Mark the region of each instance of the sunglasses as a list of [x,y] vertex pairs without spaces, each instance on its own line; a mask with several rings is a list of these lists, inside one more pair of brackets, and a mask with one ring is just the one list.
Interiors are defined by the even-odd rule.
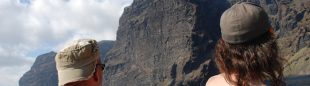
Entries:
[[104,70],[105,66],[105,64],[96,64],[96,68],[99,67],[103,70]]

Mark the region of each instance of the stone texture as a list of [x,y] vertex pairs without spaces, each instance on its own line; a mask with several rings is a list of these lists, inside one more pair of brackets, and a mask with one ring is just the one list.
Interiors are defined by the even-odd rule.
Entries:
[[[310,71],[309,61],[310,31],[309,26],[310,21],[309,12],[310,4],[309,0],[134,0],[131,6],[125,8],[124,12],[120,20],[120,25],[118,29],[116,42],[112,43],[114,46],[111,50],[103,52],[108,52],[106,55],[102,53],[101,58],[107,65],[104,75],[104,86],[203,86],[209,77],[218,73],[213,60],[214,45],[220,37],[219,20],[222,12],[235,3],[241,1],[249,1],[260,4],[267,12],[270,18],[270,22],[274,28],[277,35],[277,40],[280,48],[280,52],[281,57],[285,57],[289,61],[286,65],[285,73],[288,77],[287,81],[289,86],[293,86],[297,84],[301,86],[305,86],[308,84]],[[55,86],[57,74],[52,75],[50,73],[41,74],[56,69],[51,65],[45,68],[46,64],[55,64],[51,60],[47,60],[41,64],[35,63],[32,69],[23,76],[20,81],[20,86],[48,86],[50,85]],[[47,82],[46,78],[50,78],[55,81]],[[47,59],[49,55],[38,56]],[[106,47],[105,51],[112,47]],[[40,81],[41,77],[43,81]],[[39,74],[44,75],[43,77]],[[50,74],[50,76],[45,75]]]
[[210,0],[206,1],[198,0],[189,1],[185,0],[134,0],[133,4],[125,9],[123,15],[120,19],[120,25],[117,34],[117,39],[115,47],[107,54],[107,59],[104,61],[108,64],[105,73],[105,86],[123,86],[127,85],[132,86],[151,86],[156,85],[156,86],[179,85],[204,85],[206,80],[210,75],[214,75],[217,71],[214,67],[210,65],[213,50],[215,42],[219,37],[219,23],[220,14],[230,5],[223,0]]
[[[290,58],[289,54],[294,54],[299,50],[305,47],[309,46],[309,21],[308,17],[309,9],[309,1],[305,0],[230,0],[134,0],[131,6],[125,8],[125,10],[120,20],[120,25],[117,34],[116,46],[107,54],[107,58],[104,60],[107,64],[107,69],[104,75],[105,75],[104,85],[107,86],[181,86],[197,86],[204,85],[207,79],[218,72],[213,63],[212,57],[213,59],[214,45],[220,36],[219,25],[219,19],[223,11],[235,3],[241,1],[249,1],[260,4],[267,12],[270,17],[270,22],[276,32],[281,51],[294,49],[280,55],[284,57]],[[290,38],[292,37],[295,39],[288,39],[283,41],[286,37]]]
[[30,70],[31,71],[28,71],[23,75],[19,81],[19,85],[22,86],[57,86],[58,80],[57,82],[58,78],[56,67],[56,66],[54,58],[56,54],[55,52],[51,52],[38,56]]

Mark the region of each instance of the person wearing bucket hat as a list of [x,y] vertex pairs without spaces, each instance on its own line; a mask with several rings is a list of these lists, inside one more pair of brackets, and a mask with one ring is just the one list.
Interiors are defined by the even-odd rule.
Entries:
[[56,56],[55,55],[56,66],[58,73],[58,85],[61,86],[101,86],[102,82],[102,73],[104,68],[104,64],[101,64],[101,62],[99,56],[99,49],[95,40],[89,39],[81,39],[71,43],[67,46],[58,52]]
[[208,81],[206,82],[206,86],[264,86],[269,84],[273,86],[284,86],[285,84],[283,77],[283,65],[284,59],[278,56],[278,48],[275,40],[275,36],[271,26],[268,21],[268,16],[262,7],[254,3],[248,2],[238,2],[225,11],[222,15],[220,20],[220,24],[222,37],[218,41],[215,48],[215,62],[220,72],[220,74],[210,77]]

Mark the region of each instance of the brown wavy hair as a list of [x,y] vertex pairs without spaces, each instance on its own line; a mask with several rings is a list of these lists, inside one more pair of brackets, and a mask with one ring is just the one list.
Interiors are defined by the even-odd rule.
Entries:
[[[269,31],[257,38],[248,42],[240,44],[232,44],[226,43],[223,39],[219,39],[216,46],[215,53],[215,61],[221,73],[224,73],[224,78],[231,84],[239,86],[248,86],[252,84],[256,84],[265,83],[265,80],[268,80],[272,86],[284,86],[285,84],[283,77],[283,65],[284,59],[279,57],[278,54],[278,48],[277,44],[275,40],[275,36],[271,28],[270,31]],[[231,75],[235,75],[235,79],[234,81]]]

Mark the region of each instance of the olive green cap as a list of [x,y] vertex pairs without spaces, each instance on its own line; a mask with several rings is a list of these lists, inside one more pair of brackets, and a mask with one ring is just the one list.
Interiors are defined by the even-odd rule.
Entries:
[[253,3],[247,2],[240,2],[235,4],[224,12],[221,17],[220,22],[221,31],[223,40],[228,43],[235,44],[243,43],[254,39],[267,32],[270,26],[269,22],[268,21],[268,16],[267,14],[262,7]]

